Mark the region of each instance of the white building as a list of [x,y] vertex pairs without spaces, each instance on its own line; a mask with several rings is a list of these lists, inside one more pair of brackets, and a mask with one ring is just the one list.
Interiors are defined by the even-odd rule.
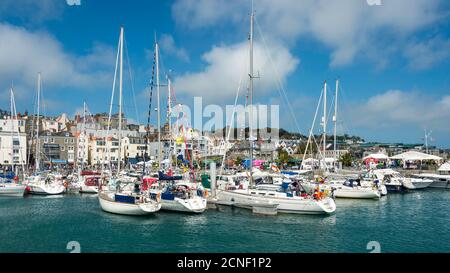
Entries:
[[0,120],[0,165],[15,165],[26,164],[26,147],[25,120],[21,119],[15,119],[5,118]]

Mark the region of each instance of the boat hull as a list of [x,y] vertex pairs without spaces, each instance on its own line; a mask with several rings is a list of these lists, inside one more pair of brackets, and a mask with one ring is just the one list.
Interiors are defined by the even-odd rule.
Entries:
[[428,179],[409,179],[404,181],[403,182],[403,187],[409,190],[423,189],[429,187],[433,182],[432,180]]
[[90,186],[82,185],[79,190],[79,193],[93,194],[97,194],[98,192],[98,187],[96,186]]
[[235,191],[218,191],[216,196],[217,200],[217,204],[234,206],[244,208],[251,209],[255,206],[269,204],[277,204],[277,211],[280,213],[305,214],[329,214],[335,212],[336,206],[332,198],[328,198],[325,200],[318,201],[310,199],[284,198],[270,198],[242,193]]
[[161,199],[161,210],[174,211],[190,213],[201,213],[205,211],[207,207],[207,203],[206,199],[202,198],[184,199],[175,198],[174,200],[167,200]]
[[0,184],[0,197],[23,197],[26,189],[26,186],[24,185],[4,184]]
[[434,180],[429,186],[429,188],[435,188],[450,189],[450,180],[446,181],[438,180]]
[[30,184],[28,185],[29,189],[28,193],[35,195],[56,195],[63,194],[65,191],[66,190],[64,186],[56,186],[40,185]]
[[156,203],[152,206],[141,207],[140,205],[136,204],[132,204],[117,202],[110,200],[104,197],[104,193],[99,194],[99,202],[102,209],[103,210],[110,213],[124,215],[130,215],[134,216],[145,215],[153,214],[161,209],[161,204]]
[[350,189],[339,189],[339,188],[334,191],[334,195],[336,198],[340,198],[361,199],[378,199],[382,196],[378,190],[372,190]]

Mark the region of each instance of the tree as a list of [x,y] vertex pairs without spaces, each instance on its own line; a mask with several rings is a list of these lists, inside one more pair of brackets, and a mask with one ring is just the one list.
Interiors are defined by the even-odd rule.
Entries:
[[348,167],[350,167],[352,164],[353,160],[353,156],[350,153],[346,153],[342,155],[341,156],[339,160],[341,163],[342,161],[343,166]]
[[291,158],[288,153],[288,152],[283,149],[280,148],[278,151],[278,157],[276,161],[276,162],[280,164],[284,164],[288,163]]
[[241,166],[243,162],[243,159],[241,157],[237,157],[235,161],[235,163],[237,166]]

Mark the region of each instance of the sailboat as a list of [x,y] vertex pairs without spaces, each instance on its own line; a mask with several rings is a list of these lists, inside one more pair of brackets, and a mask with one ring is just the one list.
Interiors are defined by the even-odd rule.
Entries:
[[52,174],[47,172],[41,172],[40,167],[40,156],[41,156],[39,135],[40,131],[40,107],[41,85],[41,73],[38,73],[37,88],[37,104],[36,127],[36,136],[35,155],[35,174],[32,175],[25,178],[24,182],[28,187],[28,191],[30,194],[41,195],[56,195],[63,194],[66,189],[63,184],[61,176]]
[[[165,174],[160,170],[158,174],[158,179],[157,183],[153,183],[150,188],[151,193],[161,196],[161,209],[163,210],[192,213],[201,213],[205,211],[207,207],[207,201],[203,194],[203,189],[194,181],[192,182],[188,179],[182,179],[181,175],[180,177]],[[161,170],[162,157],[161,130],[160,118],[161,120],[160,103],[159,54],[159,46],[157,42],[155,42],[155,57],[156,79],[157,96],[158,142],[158,166]],[[168,115],[169,131],[171,124],[170,120],[171,95],[171,84],[169,76],[168,78]],[[144,165],[144,176],[145,174],[145,163]],[[172,134],[169,132],[170,138]],[[169,165],[171,161],[169,157]]]
[[[13,171],[14,169],[14,161],[13,157],[14,153],[12,150],[11,155],[12,158],[11,161],[13,167],[11,173],[6,173],[0,174],[0,197],[21,197],[25,194],[26,187],[25,185],[17,184],[15,180],[16,177]],[[18,122],[15,112],[16,111],[15,107],[15,103],[13,89],[12,87],[10,91],[11,105],[11,116],[10,121],[11,129],[10,127],[11,133],[11,147],[14,151],[14,133],[17,133],[17,138],[19,142],[19,151],[21,152],[22,150],[20,146],[20,142],[19,127],[15,132],[15,118]],[[25,171],[24,164],[22,162],[22,172],[24,175]],[[21,162],[23,160],[22,155],[20,158]]]
[[[276,211],[282,213],[311,214],[328,214],[332,213],[337,209],[333,199],[326,195],[321,193],[313,196],[302,193],[299,188],[292,188],[291,190],[279,191],[264,190],[254,188],[253,183],[253,172],[252,168],[253,156],[253,143],[254,139],[253,135],[253,118],[249,117],[250,128],[249,132],[250,154],[250,166],[249,185],[247,189],[240,188],[227,190],[217,189],[215,198],[217,204],[222,205],[234,206],[253,210],[261,206],[276,207]],[[253,73],[253,38],[254,14],[253,10],[250,17],[249,54],[250,60],[249,83],[249,107],[253,107],[253,80],[255,77]],[[213,188],[218,188],[214,184]]]
[[[121,151],[122,117],[123,72],[123,55],[124,33],[124,28],[121,26],[116,65],[116,71],[119,64],[119,137],[119,154],[117,176],[116,178],[111,177],[107,186],[99,191],[98,197],[101,208],[105,211],[111,213],[125,215],[146,215],[155,213],[161,209],[161,204],[159,201],[159,196],[156,194],[152,194],[147,190],[143,189],[141,186],[142,183],[138,179],[125,176],[121,176],[120,167],[121,169]],[[116,72],[114,77],[111,104],[111,108],[114,95],[116,77]]]

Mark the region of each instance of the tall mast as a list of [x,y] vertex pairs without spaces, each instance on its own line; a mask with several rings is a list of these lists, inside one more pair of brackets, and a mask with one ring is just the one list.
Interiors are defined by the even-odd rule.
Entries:
[[20,133],[20,127],[19,120],[16,107],[14,95],[13,86],[11,88],[11,114],[12,126],[11,131],[13,132],[15,128],[14,123],[14,121],[17,121],[17,129],[16,134],[17,132],[17,138],[19,142],[19,151],[22,170],[22,174],[24,178],[25,176],[25,165],[23,156],[22,151]]
[[327,168],[325,158],[326,158],[325,154],[326,150],[326,132],[327,126],[326,128],[327,122],[327,83],[325,80],[324,84],[324,88],[323,92],[324,96],[323,105],[323,157],[324,167]]
[[84,100],[83,105],[83,127],[82,129],[83,139],[84,137],[83,142],[81,165],[81,170],[85,169],[84,168],[84,160],[86,148],[86,113],[86,103]]
[[336,80],[335,100],[335,109],[333,118],[334,126],[334,155],[335,161],[337,158],[337,116],[338,98],[339,80]]
[[155,36],[155,53],[156,77],[157,97],[157,116],[158,136],[158,166],[160,169],[161,165],[161,127],[160,106],[160,89],[159,68],[159,47]]
[[250,18],[250,23],[249,46],[249,59],[250,63],[249,70],[249,122],[249,133],[250,153],[250,175],[249,182],[250,188],[253,184],[253,155],[253,127],[253,42],[254,22],[254,18],[253,1],[252,4],[252,12]]
[[39,171],[40,169],[40,143],[39,136],[40,124],[39,126],[40,120],[40,102],[41,82],[41,74],[39,71],[38,75],[37,90],[37,116],[36,121],[37,119],[36,132],[36,144],[35,151],[36,149],[35,167],[36,171]]
[[171,82],[170,75],[167,76],[168,86],[168,114],[167,112],[168,118],[168,128],[169,144],[170,149],[169,149],[169,158],[170,165],[172,165],[172,159],[171,161],[172,154],[171,156],[170,150],[171,148],[172,150],[172,140],[171,125],[172,127],[171,118],[172,110],[171,106],[172,102],[171,91]]
[[120,60],[119,81],[119,123],[118,144],[118,153],[119,151],[118,160],[118,167],[117,174],[120,174],[121,166],[121,159],[122,161],[121,151],[122,119],[122,113],[123,81],[123,49],[124,29],[125,28],[121,27],[120,36]]
[[[10,94],[10,119],[11,129],[10,127],[11,133],[11,163],[13,173],[14,171],[14,131],[15,126],[14,125],[14,121],[13,116],[14,118],[13,107],[13,88],[11,85]],[[20,142],[20,139],[19,140]]]

